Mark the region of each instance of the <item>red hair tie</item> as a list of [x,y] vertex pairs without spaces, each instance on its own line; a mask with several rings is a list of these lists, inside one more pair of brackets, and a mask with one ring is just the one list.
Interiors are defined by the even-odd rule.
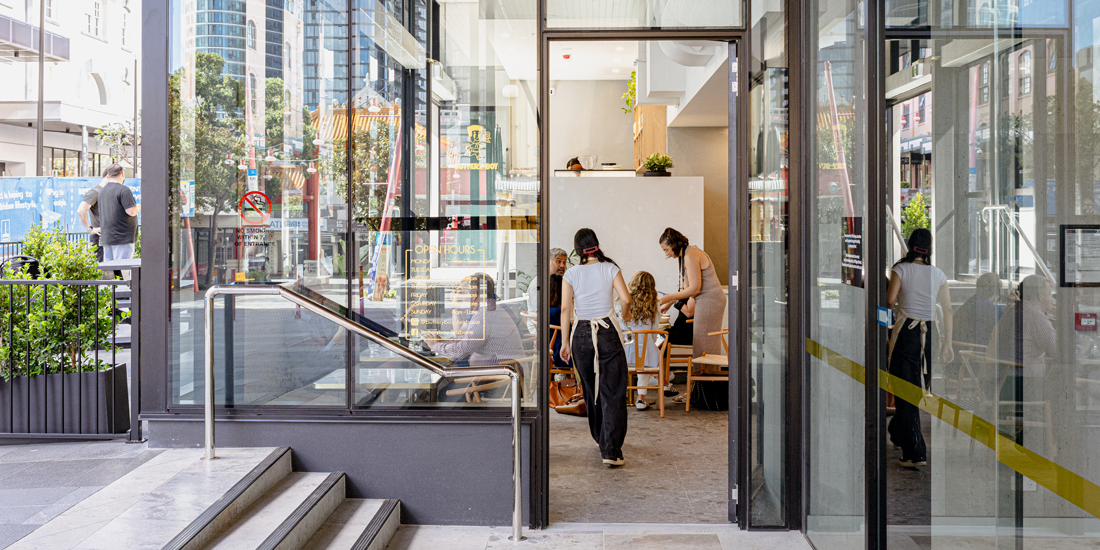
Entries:
[[599,250],[599,246],[594,246],[587,248],[583,249],[583,254],[588,255],[589,255]]
[[913,250],[919,254],[926,255],[930,254],[929,253],[928,249],[921,247],[914,247]]

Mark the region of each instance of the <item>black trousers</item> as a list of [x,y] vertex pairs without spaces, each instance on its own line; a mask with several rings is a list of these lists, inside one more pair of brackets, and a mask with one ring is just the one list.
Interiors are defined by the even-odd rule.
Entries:
[[[924,376],[925,388],[930,380],[931,367],[935,338],[932,322],[926,322],[928,329],[926,334],[923,359],[928,375],[922,375],[921,360],[921,330],[919,325],[910,329],[908,320],[898,333],[890,360],[889,373],[918,387],[922,386],[922,376]],[[908,402],[900,397],[895,397],[896,411],[888,427],[888,432],[892,442],[902,450],[902,458],[906,460],[927,460],[926,444],[921,429],[920,410],[917,404]]]
[[602,456],[608,458],[620,458],[627,430],[626,404],[627,364],[624,348],[610,319],[604,319],[609,328],[598,327],[597,344],[599,348],[600,377],[598,402],[596,401],[595,378],[593,363],[595,352],[592,344],[591,327],[588,321],[582,319],[577,325],[576,331],[571,335],[573,363],[579,375],[586,406],[590,433],[599,446]]

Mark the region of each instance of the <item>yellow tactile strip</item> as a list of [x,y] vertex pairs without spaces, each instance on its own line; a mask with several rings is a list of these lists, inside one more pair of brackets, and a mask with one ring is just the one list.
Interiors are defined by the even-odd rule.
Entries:
[[[1070,470],[1018,444],[1008,437],[998,432],[995,425],[945,398],[930,393],[926,394],[921,388],[880,369],[879,387],[885,390],[889,386],[895,397],[917,405],[920,409],[952,426],[981,444],[995,451],[998,460],[1010,468],[1031,479],[1095,517],[1100,518],[1100,486]],[[865,367],[807,337],[806,346],[808,353],[861,383],[865,381]]]

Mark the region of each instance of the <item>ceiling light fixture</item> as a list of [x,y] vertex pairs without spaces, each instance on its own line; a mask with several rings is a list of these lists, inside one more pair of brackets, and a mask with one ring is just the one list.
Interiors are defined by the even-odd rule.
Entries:
[[618,73],[620,72],[619,69],[613,69],[612,72],[614,73]]
[[622,47],[616,47],[615,50],[618,51],[624,51],[624,48]]
[[370,104],[367,110],[371,113],[377,113],[381,111],[381,107],[378,104],[376,98],[371,98]]
[[311,161],[306,171],[310,174],[313,174],[317,172],[317,170],[314,165],[314,162]]
[[501,35],[503,38],[507,38],[510,37],[510,34],[508,33],[504,33]]
[[619,58],[614,59],[615,62],[619,62],[623,61]]

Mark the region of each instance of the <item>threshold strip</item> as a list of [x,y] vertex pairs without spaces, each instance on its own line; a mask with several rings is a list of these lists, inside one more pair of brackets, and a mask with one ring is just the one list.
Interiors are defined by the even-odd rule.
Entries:
[[[943,397],[924,392],[920,387],[880,369],[878,380],[879,387],[906,401],[955,428],[984,446],[995,451],[997,458],[1002,464],[1027,477],[1100,520],[1100,486],[1070,470],[1018,444],[1012,439],[998,432],[994,424]],[[807,337],[806,348],[808,353],[862,384],[865,383],[865,367]]]

